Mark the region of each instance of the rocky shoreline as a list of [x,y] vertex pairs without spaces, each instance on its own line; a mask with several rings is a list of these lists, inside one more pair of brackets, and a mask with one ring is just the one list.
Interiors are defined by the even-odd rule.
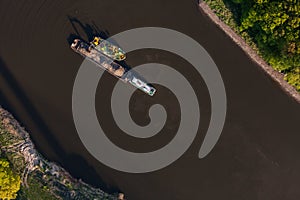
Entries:
[[258,64],[262,70],[264,70],[267,74],[271,76],[274,81],[278,83],[283,90],[290,96],[299,103],[300,103],[300,93],[292,86],[287,83],[284,79],[284,74],[281,73],[275,70],[262,59],[246,42],[246,41],[240,36],[232,29],[221,20],[219,18],[214,12],[204,1],[200,0],[199,3],[199,7],[202,12],[207,16],[222,30],[248,55],[254,62]]
[[54,163],[46,160],[37,152],[28,132],[25,131],[9,112],[4,109],[0,106],[0,122],[1,126],[0,141],[0,153],[6,157],[12,163],[14,170],[20,174],[22,182],[22,186],[25,188],[30,188],[30,180],[33,180],[43,186],[44,189],[56,199],[60,199],[64,200],[71,199],[102,200],[114,200],[123,199],[123,194],[108,194],[98,188],[95,188],[83,182],[72,177],[66,170]]

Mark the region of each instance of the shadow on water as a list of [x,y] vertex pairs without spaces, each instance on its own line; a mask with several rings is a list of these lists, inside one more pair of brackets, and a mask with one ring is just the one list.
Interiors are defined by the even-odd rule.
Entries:
[[[6,97],[4,93],[4,92],[1,91],[1,87],[0,90],[0,104],[2,107],[10,110],[10,112],[15,113],[17,113],[15,109],[13,107],[9,101]],[[0,57],[0,77],[4,77],[3,78],[6,76],[2,73],[3,69],[3,68],[5,65],[2,59]],[[15,115],[14,117],[16,117]]]
[[[109,35],[109,32],[106,30],[101,30],[92,20],[92,24],[85,23],[81,22],[78,18],[69,16],[67,16],[76,34],[70,34],[73,36],[77,36],[77,38],[82,39],[84,38],[80,33],[79,29],[77,28],[76,24],[83,30],[86,36],[88,41],[89,41],[93,40],[94,36],[99,36],[104,39],[107,39]],[[68,42],[70,42],[69,39]],[[75,39],[74,37],[73,39]]]
[[[48,137],[51,135],[49,129],[42,119],[37,111],[31,103],[27,96],[23,91],[14,77],[7,67],[3,60],[0,57],[0,71],[1,75],[6,82],[10,87],[10,88],[13,92],[19,101],[22,105],[22,107],[26,110],[27,114],[29,114],[30,118],[35,122],[35,124],[48,140],[50,143],[54,144],[58,144],[58,142],[52,137]],[[61,148],[58,147],[57,149],[54,149],[55,153],[59,153],[63,152]],[[11,107],[8,108],[11,109]]]
[[[82,40],[88,43],[93,40],[95,36],[99,36],[102,38],[106,40],[109,38],[109,43],[110,42],[117,46],[119,46],[117,42],[111,38],[108,37],[110,37],[110,34],[108,30],[103,30],[98,27],[94,21],[93,21],[90,23],[85,23],[79,20],[79,19],[75,17],[67,16],[70,23],[75,33],[70,34],[67,40],[70,45],[73,41],[73,40],[77,38]],[[80,30],[82,30],[83,30],[85,36],[81,35],[80,32]],[[77,24],[79,27],[76,26]],[[87,40],[83,39],[86,38]]]
[[[67,40],[70,46],[74,39],[79,39],[88,43],[93,40],[95,36],[99,36],[105,40],[109,38],[109,32],[106,30],[102,30],[96,25],[94,21],[93,20],[91,24],[87,23],[85,23],[79,20],[78,18],[74,17],[68,16],[68,18],[75,33],[70,34],[67,39]],[[130,71],[128,70],[134,69],[130,66],[123,60],[124,61],[113,61],[119,64],[127,70]],[[79,30],[77,26],[75,25],[79,25],[80,29],[83,30],[88,40],[89,41],[85,41],[84,36],[81,35]],[[134,72],[135,76],[140,79],[146,82],[148,81],[140,75],[135,71]],[[109,41],[113,43],[118,46],[117,42],[111,39]],[[148,84],[152,86],[154,85]]]
[[[115,188],[112,188],[107,186],[101,179],[98,175],[94,168],[87,163],[84,158],[78,155],[74,154],[66,154],[66,153],[41,117],[39,113],[29,99],[13,75],[9,70],[2,58],[0,56],[0,75],[1,77],[9,87],[22,107],[30,118],[39,131],[52,147],[56,147],[52,149],[56,155],[60,155],[60,159],[64,160],[65,165],[63,167],[67,168],[72,175],[76,178],[80,178],[84,179],[89,180],[89,183],[97,187],[99,187],[106,192],[113,193],[119,191]],[[7,99],[3,91],[0,90],[0,96],[1,106],[7,109],[15,115],[16,111]],[[81,166],[80,168],[76,167],[79,165]],[[18,119],[18,116],[15,118]],[[35,143],[38,141],[34,141]]]

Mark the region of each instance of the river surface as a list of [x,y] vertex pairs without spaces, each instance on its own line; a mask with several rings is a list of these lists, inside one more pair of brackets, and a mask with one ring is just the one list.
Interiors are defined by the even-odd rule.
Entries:
[[[235,44],[205,16],[201,13],[195,0],[153,0],[149,1],[133,0],[121,1],[117,0],[79,1],[31,1],[27,0],[11,1],[1,0],[0,5],[0,92],[1,105],[10,111],[30,133],[38,149],[47,159],[57,162],[67,169],[72,175],[109,192],[120,191],[124,192],[129,200],[171,200],[204,199],[217,200],[221,199],[240,200],[283,200],[300,199],[300,130],[299,126],[300,106],[292,99],[268,76]],[[158,62],[171,66],[181,72],[190,81],[200,100],[201,117],[200,128],[194,142],[185,154],[173,164],[159,171],[143,174],[131,174],[116,171],[100,163],[89,154],[82,144],[76,131],[72,115],[72,89],[75,77],[83,58],[70,50],[68,41],[76,34],[87,40],[93,31],[87,25],[91,26],[104,36],[110,36],[132,28],[150,26],[170,28],[186,34],[194,39],[204,47],[215,61],[224,80],[228,101],[228,110],[224,129],[220,139],[211,153],[203,159],[198,159],[197,155],[209,123],[210,113],[210,100],[204,81],[186,61],[171,53],[155,50],[139,50],[128,54],[127,64],[133,67],[147,62]],[[152,98],[138,91],[134,93],[130,103],[130,113],[138,125],[145,125],[150,121],[147,113],[150,106],[156,103],[164,105],[168,113],[168,118],[165,126],[159,134],[149,139],[135,139],[126,135],[119,130],[114,122],[109,108],[111,92],[117,79],[106,73],[99,81],[107,87],[96,90],[96,109],[98,114],[107,116],[100,122],[112,141],[123,148],[138,152],[145,152],[160,148],[173,138],[180,120],[179,106],[175,96],[162,86],[157,86],[160,92]]]

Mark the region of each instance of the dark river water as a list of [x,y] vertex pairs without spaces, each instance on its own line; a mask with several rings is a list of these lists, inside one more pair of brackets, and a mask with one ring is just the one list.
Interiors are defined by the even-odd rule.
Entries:
[[[269,199],[283,200],[300,199],[300,120],[300,105],[284,93],[279,86],[254,63],[219,29],[205,16],[200,12],[196,0],[159,0],[143,1],[139,0],[57,1],[7,1],[1,0],[0,5],[0,92],[1,105],[10,111],[30,133],[38,149],[47,159],[59,163],[74,176],[109,192],[123,191],[129,200],[180,200],[195,199],[262,200]],[[93,32],[88,24],[103,35],[110,36],[129,29],[150,26],[170,28],[182,32],[199,42],[209,53],[217,65],[225,83],[228,101],[227,116],[224,129],[220,139],[211,153],[203,159],[198,159],[197,155],[209,123],[210,111],[210,100],[204,81],[186,61],[171,53],[155,50],[138,50],[128,54],[127,64],[133,67],[144,63],[155,62],[166,64],[178,70],[188,79],[195,90],[200,101],[201,117],[200,128],[194,142],[185,154],[173,164],[156,172],[141,174],[131,174],[117,171],[105,166],[92,157],[83,146],[76,131],[72,115],[72,89],[76,74],[83,59],[69,48],[68,40],[77,34],[87,41]],[[96,99],[97,114],[108,116],[100,122],[105,130],[109,131],[108,137],[115,143],[132,151],[145,152],[160,148],[170,141],[177,129],[180,118],[177,99],[165,87],[157,86],[160,92],[152,98],[140,92],[135,92],[130,103],[130,113],[138,125],[145,125],[150,121],[147,113],[150,106],[155,103],[163,104],[168,112],[168,118],[165,126],[159,134],[149,139],[135,139],[122,133],[116,126],[109,108],[110,94],[117,80],[106,73],[100,80],[107,87],[97,90]]]

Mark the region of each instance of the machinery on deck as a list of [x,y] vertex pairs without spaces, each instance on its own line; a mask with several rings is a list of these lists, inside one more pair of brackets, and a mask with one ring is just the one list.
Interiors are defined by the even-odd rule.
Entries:
[[94,47],[94,48],[110,58],[111,58],[114,60],[120,61],[125,59],[126,57],[126,55],[124,51],[119,47],[100,37],[94,37],[93,41],[89,43]]

